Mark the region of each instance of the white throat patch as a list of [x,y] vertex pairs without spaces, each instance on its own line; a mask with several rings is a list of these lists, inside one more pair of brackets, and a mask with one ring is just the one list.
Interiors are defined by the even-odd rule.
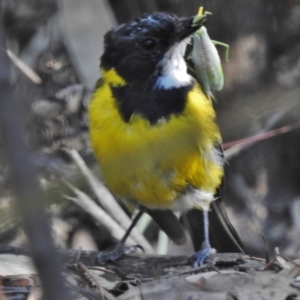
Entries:
[[192,77],[187,73],[187,66],[184,57],[185,52],[187,44],[190,39],[186,39],[180,43],[174,45],[164,56],[160,62],[158,66],[162,68],[162,75],[157,79],[155,87],[157,88],[164,89],[178,88],[180,87],[189,85],[192,81]]

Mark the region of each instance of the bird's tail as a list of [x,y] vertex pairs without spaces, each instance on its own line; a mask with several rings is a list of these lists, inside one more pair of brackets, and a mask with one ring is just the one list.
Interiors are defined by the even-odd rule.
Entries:
[[[209,231],[211,246],[221,253],[244,253],[246,252],[242,241],[229,219],[223,204],[219,198],[211,203],[211,209],[209,212]],[[147,212],[159,226],[161,230],[163,230],[174,243],[181,245],[185,242],[186,239],[184,230],[180,221],[174,214],[172,211],[166,210],[147,210]],[[203,211],[196,209],[192,209],[185,214],[185,219],[188,223],[188,228],[191,234],[194,246],[196,251],[199,250],[204,239],[203,232]]]

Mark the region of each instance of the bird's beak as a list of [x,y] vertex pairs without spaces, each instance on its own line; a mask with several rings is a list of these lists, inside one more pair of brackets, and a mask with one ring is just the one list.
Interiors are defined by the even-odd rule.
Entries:
[[206,19],[206,15],[198,15],[194,17],[192,17],[182,18],[178,24],[176,38],[176,42],[179,42],[183,40],[191,35],[195,32],[205,23]]

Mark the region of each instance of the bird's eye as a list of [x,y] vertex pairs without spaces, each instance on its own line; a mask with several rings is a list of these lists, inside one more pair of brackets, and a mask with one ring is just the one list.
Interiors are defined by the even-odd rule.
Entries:
[[143,48],[146,50],[150,51],[155,49],[157,45],[156,41],[152,39],[147,39],[143,41],[142,44]]

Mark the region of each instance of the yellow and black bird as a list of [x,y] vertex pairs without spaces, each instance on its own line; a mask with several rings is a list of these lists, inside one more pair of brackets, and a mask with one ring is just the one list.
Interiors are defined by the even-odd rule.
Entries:
[[223,176],[223,158],[220,133],[215,121],[215,112],[211,102],[195,79],[188,72],[184,54],[191,35],[203,25],[204,18],[195,23],[193,17],[182,18],[166,13],[143,14],[141,17],[121,25],[105,34],[105,48],[101,60],[101,68],[102,78],[98,83],[89,106],[89,128],[92,147],[99,163],[104,182],[111,191],[123,199],[141,208],[141,213],[137,215],[132,225],[114,251],[106,255],[100,254],[99,259],[115,260],[124,254],[124,242],[137,220],[145,210],[155,219],[173,240],[179,244],[184,242],[184,234],[177,220],[171,211],[185,211],[195,208],[203,211],[204,223],[203,243],[200,251],[193,254],[197,265],[202,264],[212,250],[209,239],[208,212],[211,206],[217,228],[216,233],[228,237],[229,250],[242,251],[242,244],[215,195],[221,185]]

